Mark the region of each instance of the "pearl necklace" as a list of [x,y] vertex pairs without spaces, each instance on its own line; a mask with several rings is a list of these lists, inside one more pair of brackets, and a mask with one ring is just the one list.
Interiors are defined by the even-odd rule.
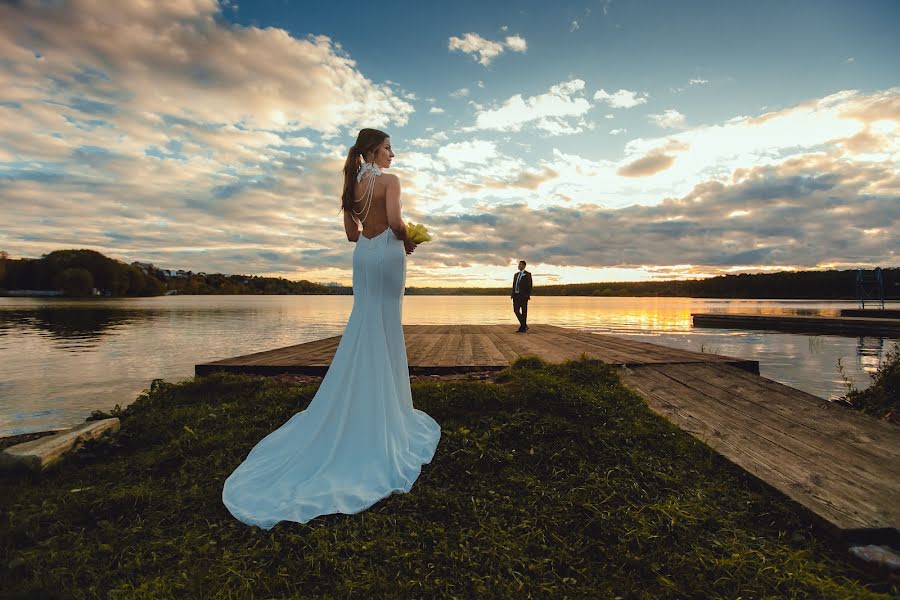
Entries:
[[374,163],[369,163],[365,162],[359,168],[357,176],[357,182],[360,182],[366,173],[371,172],[371,174],[368,178],[366,184],[366,188],[363,194],[364,205],[362,209],[358,212],[355,207],[351,210],[358,216],[365,214],[360,217],[360,222],[364,222],[369,212],[374,191],[374,185],[376,177],[384,172]]

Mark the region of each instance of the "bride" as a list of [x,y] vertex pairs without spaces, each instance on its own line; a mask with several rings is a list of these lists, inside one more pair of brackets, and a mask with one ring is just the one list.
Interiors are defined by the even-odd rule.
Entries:
[[270,530],[278,521],[306,522],[320,515],[335,513],[351,514],[361,512],[392,493],[407,493],[420,474],[421,466],[432,461],[441,433],[439,423],[412,405],[407,357],[401,319],[407,256],[415,249],[401,217],[400,186],[397,176],[384,173],[394,156],[389,135],[375,129],[362,129],[348,154],[344,167],[342,206],[347,239],[356,243],[353,253],[353,304],[351,314],[330,366],[310,404],[260,441],[223,484],[222,500],[232,515],[242,522]]

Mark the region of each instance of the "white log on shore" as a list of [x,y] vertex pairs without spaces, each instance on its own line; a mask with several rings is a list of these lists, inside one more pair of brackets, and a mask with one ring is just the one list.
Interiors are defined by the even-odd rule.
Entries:
[[55,462],[68,452],[78,447],[88,440],[98,438],[110,431],[118,431],[120,424],[118,418],[108,418],[84,423],[78,426],[50,435],[9,447],[0,452],[0,468],[5,470],[25,467],[36,472],[42,471]]

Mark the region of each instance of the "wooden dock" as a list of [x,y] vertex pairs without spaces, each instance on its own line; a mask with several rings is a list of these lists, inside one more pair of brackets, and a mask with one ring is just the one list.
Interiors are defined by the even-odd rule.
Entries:
[[[750,473],[817,515],[830,530],[849,541],[900,544],[900,427],[839,406],[803,392],[759,376],[757,361],[689,351],[544,324],[534,324],[522,335],[509,325],[413,325],[403,326],[411,373],[442,373],[505,368],[520,356],[534,355],[555,363],[584,354],[623,367],[624,382],[645,398],[649,407]],[[341,337],[337,336],[307,343],[196,365],[198,376],[217,370],[266,374],[287,373],[325,374]]]
[[900,319],[900,309],[841,309],[840,314],[843,317],[855,317],[878,318],[887,318]]
[[699,327],[757,329],[784,331],[795,331],[825,334],[870,335],[879,335],[889,337],[900,337],[900,318],[868,317],[845,317],[790,315],[739,314],[734,313],[692,313],[693,325]]
[[[403,326],[410,374],[430,374],[506,368],[520,356],[535,355],[552,363],[580,356],[582,352],[608,363],[628,366],[693,362],[725,363],[755,373],[760,372],[757,361],[693,352],[545,324],[533,324],[526,334],[517,333],[514,325],[407,325]],[[195,375],[204,375],[216,370],[258,374],[294,373],[324,375],[338,346],[340,335],[306,343],[195,365]]]

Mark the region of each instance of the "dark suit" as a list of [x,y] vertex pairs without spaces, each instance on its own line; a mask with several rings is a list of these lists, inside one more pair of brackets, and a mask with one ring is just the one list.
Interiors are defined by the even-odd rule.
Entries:
[[516,292],[516,282],[520,275],[518,271],[514,276],[511,291],[511,295],[514,311],[520,323],[520,329],[527,327],[527,304],[530,298],[532,287],[532,277],[530,272],[524,270],[519,281],[518,292]]

